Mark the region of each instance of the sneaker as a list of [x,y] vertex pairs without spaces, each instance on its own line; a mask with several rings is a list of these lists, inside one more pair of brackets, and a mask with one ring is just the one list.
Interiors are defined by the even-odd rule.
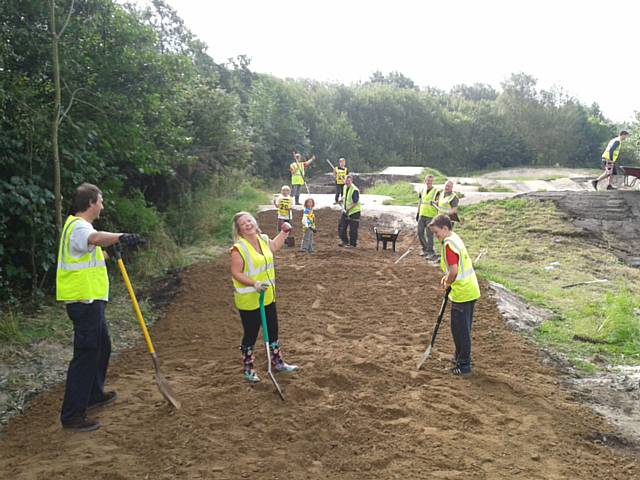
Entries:
[[98,421],[89,419],[84,415],[82,416],[77,416],[66,422],[62,424],[64,430],[79,432],[85,432],[97,430],[102,425]]
[[256,383],[260,382],[260,379],[254,370],[250,371],[245,371],[243,375],[244,380],[250,383]]
[[606,189],[609,190],[615,190],[615,189],[612,185],[608,185]]
[[340,247],[344,247],[348,246],[348,244],[344,242],[341,242],[337,245]]
[[278,372],[287,373],[291,373],[296,371],[299,370],[299,367],[295,365],[291,365],[286,363],[287,362],[281,362],[274,365],[274,369]]
[[594,189],[595,190],[597,191],[598,190],[597,185],[598,185],[598,181],[597,180],[593,180],[592,182],[591,180],[591,183]]
[[91,410],[99,407],[106,406],[114,402],[117,398],[117,393],[114,391],[104,392],[102,399],[89,405],[86,410]]
[[463,367],[457,366],[450,369],[449,372],[454,375],[459,376],[468,376],[472,374],[472,371],[470,367]]

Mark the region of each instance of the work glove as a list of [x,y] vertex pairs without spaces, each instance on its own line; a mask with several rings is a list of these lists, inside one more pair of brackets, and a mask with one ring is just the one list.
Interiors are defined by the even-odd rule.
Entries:
[[123,247],[127,248],[131,247],[135,247],[147,243],[139,235],[135,234],[122,234],[119,240],[119,244]]
[[266,291],[269,286],[269,284],[268,282],[264,282],[256,281],[254,285],[254,287],[258,292],[265,291]]

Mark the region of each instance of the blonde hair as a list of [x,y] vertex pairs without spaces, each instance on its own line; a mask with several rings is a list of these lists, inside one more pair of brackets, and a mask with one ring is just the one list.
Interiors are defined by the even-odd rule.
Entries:
[[234,243],[239,242],[240,238],[244,238],[240,233],[238,227],[238,221],[241,217],[246,215],[250,217],[251,221],[253,222],[256,227],[256,230],[258,234],[262,233],[254,216],[250,212],[242,211],[235,214],[233,218],[232,231],[232,236]]
[[285,190],[291,191],[291,188],[287,185],[283,185],[281,188],[281,192]]

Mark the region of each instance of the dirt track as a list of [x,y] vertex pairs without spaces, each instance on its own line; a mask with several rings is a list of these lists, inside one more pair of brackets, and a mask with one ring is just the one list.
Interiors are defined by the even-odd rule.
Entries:
[[[242,382],[238,347],[242,329],[233,307],[227,258],[185,270],[178,295],[162,321],[151,331],[166,374],[184,408],[173,413],[160,397],[152,378],[149,359],[142,344],[112,361],[108,386],[119,391],[119,402],[96,413],[104,427],[90,434],[63,433],[57,420],[63,387],[36,398],[25,415],[12,422],[0,441],[0,478],[149,479],[226,479],[249,478],[290,479],[388,479],[399,478],[440,479],[640,479],[640,462],[630,450],[615,450],[602,443],[617,439],[610,427],[588,409],[575,402],[552,367],[542,367],[538,351],[504,326],[493,302],[486,293],[477,305],[474,326],[475,376],[463,379],[447,374],[452,342],[445,322],[437,346],[424,371],[416,373],[415,365],[428,342],[440,302],[439,273],[416,256],[407,257],[400,268],[382,269],[392,263],[391,252],[376,252],[369,222],[363,219],[360,248],[352,251],[335,248],[337,212],[319,211],[318,254],[308,255],[290,249],[276,255],[279,292],[278,306],[285,357],[303,368],[297,375],[279,378],[288,402],[280,402],[268,380],[254,387]],[[272,211],[261,215],[266,226],[274,223]],[[259,373],[263,373],[264,358],[259,348]]]

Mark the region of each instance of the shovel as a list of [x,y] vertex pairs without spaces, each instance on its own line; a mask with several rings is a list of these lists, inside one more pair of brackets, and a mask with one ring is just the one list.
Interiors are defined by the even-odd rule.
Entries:
[[263,289],[260,293],[259,302],[259,306],[263,333],[263,337],[265,345],[267,360],[267,371],[268,375],[281,399],[284,401],[285,399],[281,390],[281,389],[274,376],[271,367],[271,357],[269,344],[269,340],[264,302],[265,291]]
[[118,265],[124,281],[132,301],[133,307],[135,312],[141,329],[147,344],[149,352],[151,355],[155,371],[155,379],[159,390],[162,395],[175,409],[179,409],[181,405],[179,401],[174,396],[170,386],[165,378],[160,371],[159,360],[156,354],[149,334],[140,309],[133,289],[126,270],[121,254],[121,247],[116,244],[114,250]]
[[417,365],[417,369],[420,370],[423,365],[431,354],[440,325],[443,318],[445,309],[448,301],[448,296],[451,290],[451,287],[448,287],[445,293],[444,297],[434,329],[430,343]]

